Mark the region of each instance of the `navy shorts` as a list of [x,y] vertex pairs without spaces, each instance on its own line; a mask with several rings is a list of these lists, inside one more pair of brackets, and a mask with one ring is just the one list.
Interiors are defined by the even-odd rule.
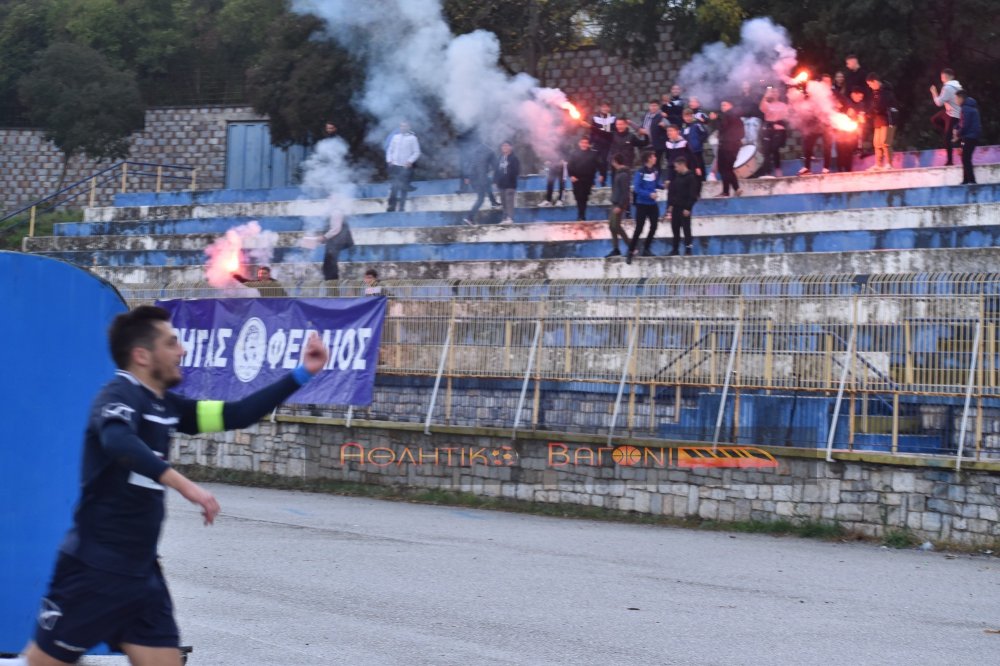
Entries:
[[45,653],[59,660],[74,663],[86,652],[102,642],[117,650],[122,643],[152,647],[179,647],[179,634],[173,615],[172,601],[159,566],[155,566],[146,577],[130,577],[95,569],[70,556],[60,553],[47,595],[43,599],[39,613],[35,641]]

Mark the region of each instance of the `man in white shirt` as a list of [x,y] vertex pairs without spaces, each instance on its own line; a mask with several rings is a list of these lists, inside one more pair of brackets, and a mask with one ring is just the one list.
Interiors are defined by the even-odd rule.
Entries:
[[418,140],[411,130],[408,122],[404,121],[400,125],[399,131],[393,135],[386,149],[386,161],[391,185],[387,211],[392,212],[397,210],[397,201],[399,212],[404,210],[413,170],[414,163],[418,160],[421,154]]
[[938,107],[943,107],[931,119],[933,125],[941,132],[944,139],[946,152],[946,166],[953,166],[953,133],[958,124],[961,113],[961,109],[956,100],[956,93],[962,90],[962,86],[955,78],[954,70],[945,68],[941,73],[942,87],[940,91],[933,84],[930,88],[931,95],[934,102]]

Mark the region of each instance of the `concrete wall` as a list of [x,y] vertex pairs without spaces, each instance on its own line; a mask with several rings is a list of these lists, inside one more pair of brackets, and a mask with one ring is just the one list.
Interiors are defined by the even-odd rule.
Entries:
[[[130,160],[198,167],[198,188],[220,188],[224,186],[227,124],[232,121],[249,121],[262,119],[247,107],[220,106],[196,108],[155,108],[147,110],[143,129],[132,134]],[[63,162],[62,153],[36,129],[0,129],[0,210],[10,210],[52,194],[57,190]],[[66,184],[82,179],[109,165],[79,156],[70,160],[65,180]],[[109,205],[113,194],[118,191],[120,180],[99,189],[98,205]],[[148,178],[141,182],[130,180],[130,188],[153,190],[156,180]],[[190,182],[165,180],[164,189],[183,189],[190,186]],[[79,203],[87,203],[84,196]]]
[[[276,423],[265,422],[247,430],[197,438],[177,437],[171,457],[176,462],[302,478],[319,478],[420,488],[439,488],[540,502],[562,502],[649,514],[726,521],[786,519],[837,522],[849,530],[878,537],[890,531],[908,529],[920,538],[968,544],[993,544],[1000,538],[998,514],[999,466],[969,463],[962,474],[921,465],[913,458],[907,464],[883,464],[878,454],[841,454],[842,460],[827,464],[809,452],[776,454],[777,469],[683,469],[669,464],[658,466],[652,458],[632,468],[616,464],[605,449],[600,465],[560,464],[582,447],[594,453],[605,444],[601,438],[521,438],[510,461],[509,434],[499,430],[449,429],[426,437],[419,428],[368,423],[349,430],[329,422],[282,418]],[[424,464],[378,464],[382,461],[403,459],[407,452],[415,459],[424,451]],[[490,463],[464,464],[467,455],[478,450]],[[550,448],[550,443],[562,443],[566,448]],[[445,456],[451,448],[451,465]]]

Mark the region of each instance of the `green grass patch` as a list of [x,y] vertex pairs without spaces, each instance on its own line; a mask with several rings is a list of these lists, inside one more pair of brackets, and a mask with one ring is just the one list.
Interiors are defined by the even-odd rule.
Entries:
[[919,538],[906,528],[899,530],[888,530],[885,534],[882,541],[884,545],[891,548],[902,549],[912,548],[921,543]]
[[[22,239],[28,235],[30,217],[28,213],[23,213],[3,223],[4,229],[0,234],[0,250],[20,251],[22,246]],[[35,236],[52,236],[54,232],[54,225],[58,223],[71,222],[76,222],[83,219],[83,213],[79,210],[57,210],[36,215]]]

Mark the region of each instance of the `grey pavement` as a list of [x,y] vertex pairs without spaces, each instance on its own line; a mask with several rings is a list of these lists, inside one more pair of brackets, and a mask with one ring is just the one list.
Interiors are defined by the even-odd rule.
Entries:
[[890,550],[875,546],[555,518],[211,484],[224,510],[214,527],[203,527],[196,509],[174,493],[161,550],[185,643],[194,646],[190,666],[382,664],[595,664],[1000,664],[1000,624],[1000,560],[991,557]]

